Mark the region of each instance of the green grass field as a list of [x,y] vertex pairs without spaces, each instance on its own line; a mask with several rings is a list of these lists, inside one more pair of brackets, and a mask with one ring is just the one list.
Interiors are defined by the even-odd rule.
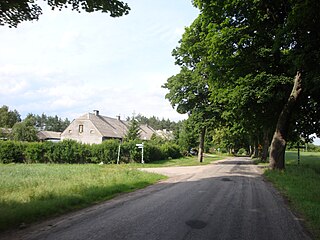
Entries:
[[120,193],[132,191],[154,183],[166,177],[160,175],[143,172],[134,169],[129,165],[94,165],[88,164],[84,165],[30,164],[12,164],[6,165],[0,164],[0,230],[3,230],[17,227],[22,224],[26,224],[77,209],[82,208],[94,203],[109,199]]
[[299,166],[297,163],[297,152],[286,152],[286,171],[276,171],[266,170],[265,175],[287,198],[291,206],[297,211],[303,215],[304,219],[306,219],[306,224],[310,231],[314,233],[316,239],[320,239],[320,153],[310,152],[301,152],[301,158]]
[[97,165],[89,164],[81,165],[76,164],[72,165],[64,164],[0,164],[0,230],[13,228],[30,223],[78,209],[109,199],[120,193],[133,191],[151,184],[165,178],[164,176],[139,171],[135,168],[147,167],[184,166],[205,165],[222,158],[214,155],[206,155],[203,163],[199,163],[196,157],[190,157],[178,159],[165,160],[146,164]]

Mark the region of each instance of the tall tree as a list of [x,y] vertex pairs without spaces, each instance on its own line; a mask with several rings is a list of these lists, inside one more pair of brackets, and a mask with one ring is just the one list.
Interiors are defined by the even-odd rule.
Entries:
[[69,126],[70,122],[67,118],[65,119],[64,120],[57,116],[58,115],[52,116],[47,116],[47,115],[43,113],[40,117],[40,115],[28,114],[31,115],[32,115],[35,120],[35,127],[39,130],[53,131],[60,132],[64,131],[68,126]]
[[[270,154],[272,168],[284,168],[284,154],[288,133],[293,130],[289,124],[293,122],[300,122],[304,117],[296,113],[303,109],[309,109],[313,111],[308,114],[315,124],[311,126],[303,125],[307,128],[302,130],[309,133],[318,131],[314,126],[320,121],[317,117],[319,110],[319,68],[319,57],[320,31],[318,27],[320,23],[318,14],[320,7],[319,1],[313,0],[272,1],[258,0],[239,1],[229,0],[223,1],[211,0],[194,0],[194,4],[202,11],[198,18],[202,22],[200,43],[207,48],[207,53],[200,57],[201,66],[205,66],[206,72],[212,84],[218,89],[229,88],[232,93],[240,79],[248,79],[249,74],[253,80],[262,73],[267,74],[274,82],[275,89],[282,84],[282,77],[296,79],[296,84],[291,83],[293,93],[290,97],[290,90],[279,88],[283,97],[279,102],[283,102],[283,109],[279,112],[274,112],[274,116],[278,121]],[[271,107],[276,107],[279,100],[275,94],[270,99]],[[297,70],[301,70],[301,74],[296,74]],[[285,105],[284,99],[289,99]],[[257,117],[257,123],[262,119]],[[256,123],[256,129],[260,128]]]
[[128,141],[132,140],[136,140],[140,138],[140,133],[139,122],[134,118],[136,117],[132,117],[130,123],[128,130],[125,136],[125,140]]
[[179,126],[178,131],[175,132],[176,136],[175,137],[176,142],[180,147],[182,151],[187,153],[193,148],[197,147],[198,144],[199,146],[199,141],[198,137],[199,135],[196,128],[194,126],[194,122],[192,122],[191,118],[189,118],[187,119],[182,121]]
[[5,128],[12,128],[14,124],[21,121],[20,115],[17,110],[9,110],[9,107],[5,105],[3,105],[0,109],[0,127]]
[[198,123],[194,126],[198,128],[199,136],[199,145],[198,158],[201,163],[203,160],[204,146],[205,136],[208,125],[214,114],[213,108],[214,108],[210,100],[210,91],[208,82],[208,78],[203,69],[201,60],[206,51],[201,43],[202,34],[201,31],[201,19],[196,19],[190,27],[186,28],[181,40],[180,41],[180,46],[173,50],[172,55],[175,57],[177,65],[181,66],[180,73],[169,78],[163,87],[168,89],[169,93],[166,94],[166,98],[170,101],[172,106],[176,108],[178,113],[188,113]]
[[35,127],[35,118],[32,114],[28,114],[28,115],[22,122],[18,122],[13,126],[11,134],[11,139],[17,141],[30,141],[28,142],[36,141],[38,140],[37,133],[37,131]]
[[202,78],[197,73],[193,72],[185,67],[182,67],[180,73],[170,78],[166,82],[163,87],[168,89],[169,93],[166,94],[166,98],[170,101],[173,107],[176,107],[179,113],[188,113],[190,118],[192,117],[195,124],[194,127],[198,129],[199,133],[199,145],[198,158],[201,163],[203,161],[204,145],[205,136],[207,125],[207,120],[211,119],[212,111],[209,100],[209,90],[206,81]]
[[[128,5],[122,1],[116,0],[45,0],[52,10],[56,9],[61,10],[64,8],[70,8],[73,10],[80,12],[83,10],[87,12],[97,12],[110,13],[110,17],[119,17],[124,14],[128,14],[130,9]],[[24,21],[38,20],[40,15],[42,14],[42,10],[40,6],[33,0],[11,0],[7,1],[0,1],[0,25],[7,25],[10,27],[17,27],[18,24]]]

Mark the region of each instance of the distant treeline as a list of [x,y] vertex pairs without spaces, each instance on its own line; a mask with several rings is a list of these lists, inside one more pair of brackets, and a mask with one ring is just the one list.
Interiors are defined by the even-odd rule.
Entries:
[[[160,121],[160,118],[153,116],[149,118],[141,115],[142,114],[138,114],[135,118],[138,122],[142,124],[146,124],[156,130],[160,130],[165,129],[171,131],[175,131],[179,126],[179,125],[181,122],[176,123],[178,122],[171,121],[168,119],[164,119],[163,117]],[[130,121],[130,117],[126,120]]]
[[[0,109],[0,128],[12,128],[16,123],[28,121],[28,125],[32,125],[34,127],[38,130],[42,130],[51,131],[61,132],[65,130],[68,125],[70,124],[70,120],[67,118],[63,119],[57,116],[58,115],[53,116],[49,116],[45,114],[38,115],[29,113],[26,118],[22,120],[21,116],[17,110],[9,110],[9,106],[3,105]],[[139,123],[143,124],[147,124],[151,127],[156,130],[160,130],[165,129],[172,131],[176,130],[180,122],[177,123],[168,119],[160,118],[153,116],[149,118],[139,114],[135,118]],[[132,119],[128,117],[128,122]]]
[[27,125],[35,127],[37,130],[41,130],[61,132],[71,123],[68,119],[69,118],[63,119],[61,118],[56,115],[54,116],[47,116],[47,115],[43,113],[42,115],[37,115],[30,113],[28,114],[26,118],[22,120],[21,116],[17,110],[9,110],[9,106],[3,105],[0,109],[0,128],[13,128],[15,124],[23,122],[27,122]]

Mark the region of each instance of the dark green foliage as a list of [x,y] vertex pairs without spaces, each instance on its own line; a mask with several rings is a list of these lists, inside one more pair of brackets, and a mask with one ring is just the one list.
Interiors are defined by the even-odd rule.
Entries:
[[120,153],[121,158],[121,162],[127,163],[132,162],[141,162],[141,149],[138,149],[136,146],[137,143],[141,143],[141,141],[137,140],[130,140],[132,141],[123,142],[121,145],[121,155]]
[[39,130],[53,131],[60,132],[64,131],[70,124],[70,122],[67,118],[63,120],[56,115],[54,116],[47,116],[47,115],[43,113],[40,117],[40,115],[36,115],[30,114],[34,117],[35,121],[35,122],[34,126]]
[[0,163],[20,163],[24,162],[24,154],[23,156],[24,148],[23,143],[19,142],[9,141],[0,141]]
[[247,153],[246,149],[242,148],[240,148],[237,153],[237,155],[246,155]]
[[29,120],[24,120],[23,122],[19,122],[14,125],[12,129],[12,132],[10,136],[10,139],[17,141],[26,141],[30,142],[37,141],[38,139],[37,135],[37,131],[33,124],[28,121]]
[[[55,143],[53,142],[27,142],[5,141],[0,141],[0,163],[67,163],[71,164],[92,163],[99,163],[103,162],[108,164],[117,162],[119,142],[118,140],[107,140],[100,144],[89,145],[80,143],[73,140],[63,140],[65,141]],[[167,142],[160,144],[157,142],[149,141],[144,143],[144,156],[145,162],[149,162],[168,159],[171,158],[173,159],[181,157],[180,149],[175,143]],[[138,140],[123,142],[120,146],[120,163],[141,162],[142,153],[141,149],[137,148],[136,144],[142,142]]]
[[12,128],[14,124],[21,121],[20,114],[16,111],[18,110],[12,110],[14,111],[9,110],[9,107],[5,105],[3,105],[0,109],[0,127],[3,128]]
[[154,161],[163,160],[165,159],[165,157],[158,144],[154,142],[146,142],[144,145],[144,159],[146,163]]
[[56,153],[58,153],[58,151],[55,151],[57,144],[52,142],[51,142],[47,141],[49,142],[44,142],[43,144],[45,152],[44,155],[44,162],[49,163],[59,163],[60,156]]
[[127,141],[136,140],[140,138],[140,133],[139,122],[133,117],[130,122],[130,125],[128,131],[125,136],[125,141]]
[[[72,140],[66,140],[61,142],[55,143],[51,142],[37,143],[27,143],[27,149],[30,148],[29,145],[32,146],[32,150],[30,154],[33,158],[27,159],[27,162],[38,163],[36,162],[43,163],[85,163],[90,162],[91,152],[88,145],[82,144]],[[26,153],[26,157],[28,156]]]
[[108,163],[115,163],[117,158],[118,151],[118,147],[120,143],[119,141],[115,140],[109,140],[104,142],[100,144],[92,144],[94,145],[90,146],[91,152],[92,158],[91,156],[91,161],[94,163],[101,163],[99,162]]
[[180,147],[183,152],[187,153],[191,148],[196,148],[199,143],[199,141],[197,129],[195,129],[193,125],[191,120],[187,119],[188,120],[184,120],[180,126],[178,133],[178,136],[176,136],[176,142]]
[[[105,13],[110,13],[110,17],[119,17],[124,14],[128,14],[130,9],[128,5],[122,1],[114,0],[67,0],[47,0],[47,4],[52,8],[52,10],[56,9],[61,10],[64,8],[70,8],[73,10],[80,12],[80,11],[93,12],[99,11]],[[20,0],[18,1],[0,1],[0,25],[7,25],[10,27],[17,27],[18,24],[24,21],[28,21],[37,20],[42,13],[41,7],[32,0]]]
[[163,155],[164,159],[173,158],[171,159],[180,158],[182,156],[180,152],[179,146],[175,144],[168,142],[162,145],[161,145],[160,149]]
[[44,157],[45,153],[45,147],[43,143],[31,142],[32,143],[27,143],[25,148],[24,155],[26,164],[27,163],[43,163],[45,159]]
[[[263,156],[265,160],[273,133],[277,129],[274,139],[282,144],[270,148],[270,156],[277,156],[277,162],[282,162],[286,141],[295,139],[299,135],[307,139],[311,134],[320,135],[320,86],[319,82],[320,68],[320,32],[319,28],[320,20],[319,14],[320,4],[318,0],[267,1],[261,0],[236,1],[232,0],[219,1],[215,0],[194,0],[194,5],[199,8],[200,14],[190,26],[186,28],[178,47],[173,52],[177,64],[181,66],[181,70],[179,74],[169,79],[165,85],[170,91],[166,96],[177,108],[180,113],[187,110],[191,113],[196,109],[206,117],[206,110],[196,105],[201,103],[202,96],[208,96],[204,106],[213,106],[208,112],[218,109],[217,114],[209,118],[216,118],[213,128],[217,131],[226,131],[220,137],[224,137],[225,147],[236,149],[249,144],[255,147],[259,144],[263,145]],[[239,145],[239,136],[244,135],[248,137],[242,141],[245,145]],[[294,89],[293,81],[295,74],[301,83],[296,84]],[[288,99],[291,92],[297,97],[290,99],[290,105]]]
[[61,150],[60,155],[60,160],[64,163],[84,163],[80,160],[82,160],[80,156],[80,151],[79,151],[82,146],[77,142],[73,140],[65,140],[61,142],[59,142],[57,143],[58,149]]
[[146,124],[156,130],[161,130],[165,129],[171,131],[172,131],[176,130],[177,126],[179,123],[174,122],[167,119],[165,120],[163,117],[161,120],[157,117],[153,116],[149,118],[146,117],[141,115],[142,114],[138,114],[135,118],[139,123],[140,124]]

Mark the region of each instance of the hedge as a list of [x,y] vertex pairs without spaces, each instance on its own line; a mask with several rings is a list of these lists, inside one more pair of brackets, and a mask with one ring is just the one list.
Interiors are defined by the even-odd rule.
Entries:
[[[101,143],[92,145],[84,144],[71,140],[65,140],[60,142],[28,142],[6,141],[0,141],[0,163],[67,163],[71,164],[78,163],[116,163],[117,161],[120,141],[116,140],[108,140]],[[156,143],[152,141],[144,142],[144,161],[149,162],[172,158],[172,159],[181,157],[180,149],[177,145],[169,142],[162,144]],[[120,148],[120,162],[124,163],[135,162],[141,162],[141,149],[137,148],[136,144],[142,141],[130,141],[121,143]]]

